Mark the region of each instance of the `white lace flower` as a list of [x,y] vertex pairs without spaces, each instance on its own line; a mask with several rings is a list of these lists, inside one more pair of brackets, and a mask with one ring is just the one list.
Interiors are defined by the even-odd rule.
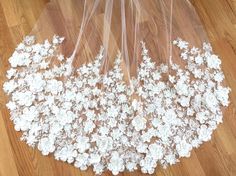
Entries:
[[87,133],[91,133],[95,127],[95,125],[92,121],[88,120],[84,123],[84,131]]
[[12,98],[13,100],[18,102],[19,105],[24,106],[24,105],[26,106],[30,106],[33,102],[35,99],[35,95],[34,95],[29,91],[25,91],[27,92],[17,92],[13,93],[13,97]]
[[136,150],[140,153],[147,153],[148,149],[148,145],[144,143],[140,142],[136,147]]
[[31,122],[38,117],[39,113],[35,106],[31,106],[28,108],[24,108],[23,111],[23,115],[22,113],[21,117],[23,120]]
[[182,96],[179,100],[179,104],[180,102],[181,106],[185,107],[189,107],[190,98],[188,97]]
[[184,49],[188,48],[188,42],[184,41],[180,39],[178,39],[177,43],[175,42],[174,44],[178,44],[177,45],[180,49]]
[[207,56],[206,60],[207,62],[207,66],[210,68],[216,69],[220,69],[221,60],[217,57],[219,56],[217,56],[213,54],[214,55]]
[[118,140],[122,135],[123,133],[118,129],[114,129],[111,134],[111,135],[114,140]]
[[175,156],[176,155],[170,154],[168,155],[167,156],[166,154],[165,159],[167,162],[168,163],[171,165],[176,163],[178,161]]
[[62,43],[64,39],[64,37],[60,37],[55,35],[53,37],[52,43],[57,45],[58,44]]
[[97,139],[96,143],[99,151],[102,153],[104,153],[112,149],[113,147],[113,141],[111,137],[104,136],[100,136],[99,139]]
[[63,90],[63,86],[61,85],[63,85],[61,81],[58,81],[54,79],[47,81],[46,90],[48,92],[53,93],[51,94],[56,94],[62,91]]
[[192,47],[190,53],[194,55],[195,55],[199,53],[199,49],[195,47]]
[[99,128],[99,132],[102,136],[106,136],[109,132],[111,130],[107,127],[103,126]]
[[[89,119],[94,119],[96,115],[94,111],[92,110],[88,110],[85,115],[87,115],[85,116]],[[81,95],[81,97],[82,97],[82,96]]]
[[162,64],[161,63],[160,68],[161,73],[167,73],[168,71],[168,66],[164,64]]
[[112,153],[111,156],[110,162],[108,164],[108,169],[111,170],[113,175],[116,175],[120,172],[124,171],[125,167],[123,163],[123,159],[119,156],[119,153],[115,151],[115,152]]
[[43,87],[47,84],[46,83],[43,79],[42,74],[38,73],[34,75],[30,75],[26,76],[25,80],[26,80],[28,85],[29,85],[31,91],[34,92],[40,92],[45,88]]
[[136,131],[138,131],[142,130],[146,128],[146,124],[147,120],[144,118],[140,116],[136,116],[132,121],[132,125],[133,125]]
[[101,156],[98,154],[91,154],[89,160],[90,163],[92,164],[96,164],[100,163],[101,159]]
[[137,170],[137,164],[134,162],[127,162],[126,167],[129,172],[131,172],[135,170]]
[[[161,138],[163,141],[167,141],[169,136],[171,136],[172,132],[171,133],[170,125],[168,124],[166,125],[158,125],[157,132],[157,137]],[[175,123],[177,122],[173,122],[171,123]]]
[[30,54],[28,53],[19,53],[15,51],[12,56],[12,57],[9,58],[9,61],[11,65],[13,68],[19,66],[29,66],[30,62],[31,64]]
[[209,92],[207,92],[203,95],[204,101],[203,99],[205,106],[206,104],[206,107],[210,109],[212,112],[216,112],[218,105],[218,101],[216,97],[213,93]]
[[186,142],[185,140],[181,140],[176,146],[176,149],[180,157],[188,157],[190,156],[190,152],[192,149],[192,145]]
[[60,132],[63,128],[63,126],[61,124],[57,123],[53,123],[50,127],[50,132],[52,135],[56,135],[60,133]]
[[211,52],[212,51],[212,47],[211,47],[210,43],[208,43],[204,42],[203,45],[203,50],[205,50],[207,52]]
[[93,165],[93,170],[95,173],[96,174],[101,175],[104,170],[105,167],[102,163],[101,165],[101,161],[100,163],[96,164]]
[[[49,62],[42,61],[40,64],[40,69],[47,69],[49,66]],[[47,54],[42,54],[45,55]]]
[[169,75],[169,81],[172,83],[176,82],[175,81],[175,76],[173,76]]
[[16,117],[15,119],[14,117],[15,130],[18,131],[24,131],[22,132],[29,130],[30,126],[30,121],[25,120],[25,119],[20,117]]
[[116,107],[113,106],[107,109],[107,116],[109,117],[113,117],[113,118],[118,116],[119,112],[119,109]]
[[201,125],[200,129],[198,129],[198,132],[197,130],[199,137],[199,139],[203,141],[207,141],[211,138],[212,130],[208,129],[206,125]]
[[119,94],[118,100],[119,98],[119,103],[122,103],[120,104],[127,102],[127,98],[125,94],[121,94],[120,96]]
[[8,94],[13,92],[17,87],[17,83],[13,80],[11,80],[9,81],[4,83],[3,87],[4,91],[8,93]]
[[159,127],[157,126],[163,122],[158,118],[153,118],[152,121],[152,125],[155,127]]
[[82,153],[84,154],[79,154],[77,155],[75,163],[74,162],[75,167],[77,167],[81,169],[82,170],[86,170],[87,168],[88,161],[89,155],[86,153]]
[[41,139],[40,140],[38,145],[38,149],[42,152],[43,155],[48,155],[48,154],[53,152],[55,149],[54,141],[51,139],[47,138],[43,138]]
[[182,80],[178,80],[175,86],[176,90],[179,95],[183,95],[188,96],[189,91],[188,93],[188,87]]
[[165,115],[163,117],[163,122],[165,122],[167,124],[171,124],[174,123],[172,124],[176,123],[176,120],[177,116],[174,110],[172,109],[168,109],[167,111],[166,109]]
[[158,70],[154,72],[153,75],[153,79],[157,81],[160,80],[161,76],[160,72]]
[[153,174],[155,170],[156,164],[156,160],[155,160],[151,157],[153,156],[147,155],[144,159],[140,161],[141,171],[144,173]]
[[203,72],[199,69],[194,69],[193,72],[195,78],[201,78],[203,76]]
[[79,152],[82,153],[83,153],[90,147],[89,138],[84,136],[78,136],[76,140],[77,142],[77,147]]
[[195,57],[195,63],[199,65],[203,64],[203,60],[202,56],[199,55]]
[[221,72],[219,72],[214,75],[214,80],[219,83],[223,81],[224,77],[223,73]]
[[157,144],[151,144],[151,146],[150,144],[148,148],[150,152],[150,155],[155,159],[159,160],[163,158],[164,154],[163,147]]
[[228,95],[230,91],[230,89],[228,88],[224,88],[226,87],[219,86],[215,91],[216,96],[219,101],[220,101],[223,106],[228,106],[229,103],[229,99],[228,101],[229,97]]
[[204,112],[200,112],[196,113],[196,119],[200,121],[199,122],[203,124],[208,118],[207,119],[207,114]]
[[132,102],[132,106],[135,111],[137,111],[139,108],[140,104],[135,98]]
[[147,132],[142,133],[141,137],[142,141],[146,142],[150,142],[152,138],[156,136],[156,130],[153,128],[151,128],[147,130]]
[[7,72],[7,78],[10,79],[16,74],[16,69],[11,68],[11,70],[10,68]]
[[55,153],[55,158],[58,159],[62,160],[63,161],[67,161],[69,163],[75,162],[74,161],[77,156],[77,151],[76,151],[74,146],[72,145],[66,145],[64,146],[59,150],[58,149]]
[[26,36],[23,41],[25,43],[23,44],[30,45],[31,45],[35,43],[35,36]]
[[12,111],[16,109],[17,107],[16,103],[12,101],[9,101],[6,105],[8,109]]
[[40,63],[43,59],[43,57],[41,55],[37,54],[35,54],[32,58],[34,63]]

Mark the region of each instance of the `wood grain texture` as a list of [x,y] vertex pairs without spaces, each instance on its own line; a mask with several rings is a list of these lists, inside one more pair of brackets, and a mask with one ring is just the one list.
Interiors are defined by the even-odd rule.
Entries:
[[[214,133],[210,142],[205,143],[199,148],[192,151],[190,158],[184,158],[177,164],[166,169],[158,168],[154,175],[159,176],[236,176],[236,0],[191,0],[204,25],[211,43],[215,52],[221,56],[223,70],[226,77],[226,82],[232,90],[230,95],[231,103],[229,107],[224,112],[224,122],[217,129]],[[5,106],[7,98],[1,89],[0,91],[0,176],[90,176],[94,175],[91,168],[87,171],[81,171],[70,165],[56,160],[51,156],[42,156],[40,152],[29,147],[23,142],[19,141],[20,133],[16,132],[9,117],[9,112]],[[45,31],[48,33],[47,29],[54,27],[55,23],[60,23],[61,21],[56,22],[52,20],[44,21],[45,29],[37,28],[38,19],[46,6],[49,0],[0,0],[0,84],[1,88],[5,78],[5,73],[9,66],[7,61],[16,46],[22,39],[26,35],[36,28],[37,32],[42,35]],[[67,48],[63,48],[65,52],[70,52],[77,32],[73,29],[72,25],[76,24],[78,28],[81,22],[78,18],[74,23],[69,23],[67,18],[63,18],[62,23],[66,21],[69,26],[58,29],[59,33],[67,34],[69,38],[72,38],[72,43],[67,43]],[[102,21],[102,16],[98,15],[96,18],[96,26],[90,26],[89,30],[94,30],[101,31],[101,25],[98,24]],[[66,16],[72,16],[79,12],[74,11],[69,8],[73,8],[73,4],[65,3],[65,0],[60,1],[68,6],[68,11]],[[123,176],[134,176],[145,175],[137,171],[133,173],[126,172],[118,175]],[[89,57],[94,54],[88,48],[84,55]],[[119,37],[115,34],[110,37],[111,41],[119,40]],[[52,9],[50,17],[61,15],[55,12],[57,11]],[[115,51],[119,44],[114,43],[114,48],[108,48]],[[56,7],[47,6],[47,8],[60,8],[60,4]],[[110,172],[105,172],[104,176],[112,175]],[[102,40],[102,36],[97,36],[97,41]],[[88,47],[85,43],[81,50]],[[82,9],[82,5],[78,3],[81,7],[77,7]],[[115,13],[119,9],[114,9]],[[114,28],[113,31],[119,30]],[[147,0],[147,4],[151,2]]]

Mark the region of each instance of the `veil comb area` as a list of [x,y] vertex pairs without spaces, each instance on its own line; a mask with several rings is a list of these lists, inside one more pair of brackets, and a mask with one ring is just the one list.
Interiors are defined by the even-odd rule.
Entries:
[[131,171],[141,168],[141,172],[152,174],[159,163],[164,167],[174,164],[182,157],[189,157],[192,149],[199,147],[202,143],[211,139],[212,133],[221,122],[223,117],[222,108],[229,105],[229,96],[230,88],[224,86],[224,75],[220,68],[221,62],[219,57],[213,53],[210,44],[204,42],[202,48],[190,47],[189,43],[179,38],[173,41],[173,46],[179,48],[179,55],[185,64],[181,66],[174,63],[157,65],[149,56],[145,43],[141,41],[142,53],[142,59],[137,69],[137,77],[132,77],[128,85],[124,80],[124,75],[121,65],[123,61],[119,53],[116,57],[113,68],[102,74],[101,67],[104,57],[104,50],[102,46],[98,54],[92,62],[84,64],[78,68],[73,68],[70,58],[66,58],[57,50],[65,38],[55,35],[51,41],[46,40],[42,43],[36,43],[34,36],[27,36],[18,46],[9,60],[11,67],[7,72],[7,80],[4,84],[3,88],[9,98],[7,105],[16,131],[22,131],[22,140],[32,147],[37,147],[45,156],[53,152],[55,159],[73,164],[82,170],[86,170],[91,165],[96,174],[102,174],[105,170],[109,170],[115,175],[126,170]]

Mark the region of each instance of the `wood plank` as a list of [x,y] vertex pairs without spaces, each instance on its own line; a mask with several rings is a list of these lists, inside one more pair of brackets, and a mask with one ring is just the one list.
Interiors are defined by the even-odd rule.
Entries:
[[[236,0],[191,0],[205,28],[210,41],[212,44],[215,52],[220,55],[222,61],[222,65],[226,78],[226,84],[230,86],[232,90],[230,96],[231,102],[230,106],[224,113],[224,123],[219,126],[215,132],[211,141],[203,144],[201,147],[192,151],[190,158],[182,158],[180,163],[165,169],[158,167],[154,175],[159,176],[236,176],[236,63]],[[81,24],[81,18],[73,19],[73,16],[81,17],[84,0],[72,0],[68,1],[64,0],[57,1],[39,0],[0,0],[0,84],[1,88],[5,78],[5,73],[9,66],[7,60],[16,46],[26,34],[34,33],[38,35],[40,39],[46,38],[56,31],[59,35],[65,35],[67,39],[65,46],[62,51],[67,54],[71,52]],[[6,95],[0,89],[0,176],[90,176],[94,175],[91,168],[87,171],[81,171],[70,165],[60,161],[56,161],[52,155],[45,157],[36,149],[29,148],[24,142],[19,141],[20,133],[15,132],[13,125],[9,118],[9,113],[5,106],[7,99]],[[93,25],[89,24],[82,43],[79,56],[84,59],[75,61],[75,65],[79,65],[98,52],[91,49],[94,48],[100,49],[97,43],[101,43],[103,28],[104,8],[100,8],[95,16],[95,21]],[[112,31],[110,38],[109,58],[113,58],[117,51],[121,47],[120,28],[121,23],[120,18],[112,18]],[[180,34],[198,43],[202,42],[201,37],[194,38],[202,28],[197,26],[191,26],[191,21],[186,22],[188,28],[182,28],[183,21],[179,20],[174,35]],[[158,43],[150,33],[154,33],[158,39],[165,40],[164,36],[162,36],[148,23],[149,17],[146,13],[139,21],[142,26],[147,25],[147,28],[141,30],[140,35],[144,36],[148,42]],[[160,18],[160,9],[154,11],[154,6],[162,1],[147,0],[144,7],[150,9],[150,13],[154,15],[156,19]],[[120,16],[120,2],[117,0],[113,10],[114,16]],[[132,173],[127,172],[119,174],[125,176],[137,176],[145,175],[139,171]],[[176,6],[175,12],[176,16],[173,18],[184,18],[185,14],[180,12]],[[156,61],[158,62],[168,54],[160,50],[159,58]],[[128,24],[127,32],[130,34],[134,29],[132,25]],[[128,50],[133,51],[131,39],[128,43]],[[150,53],[155,53],[156,47],[150,48]],[[131,8],[126,0],[127,13]],[[131,16],[127,16],[127,21],[131,22],[133,20]],[[112,175],[110,172],[104,172],[104,176]],[[132,69],[137,65],[130,64]],[[132,51],[129,56],[131,61],[132,55]],[[112,59],[110,59],[109,66],[112,64]],[[65,9],[65,11],[60,11],[60,9]],[[60,17],[57,21],[55,17]],[[47,8],[51,8],[49,12]],[[59,28],[60,25],[64,27]]]

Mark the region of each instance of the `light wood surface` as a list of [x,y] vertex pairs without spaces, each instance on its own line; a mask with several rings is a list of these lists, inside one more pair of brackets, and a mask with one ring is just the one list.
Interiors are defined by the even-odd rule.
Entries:
[[[231,103],[229,107],[224,112],[224,118],[223,122],[214,133],[210,142],[205,143],[199,148],[192,151],[190,158],[183,158],[180,163],[165,169],[158,167],[154,175],[159,176],[236,176],[236,76],[236,0],[191,0],[201,20],[205,27],[207,34],[215,52],[221,57],[223,70],[226,77],[226,83],[232,90],[230,95]],[[74,45],[79,26],[81,22],[79,18],[72,22],[67,20],[74,15],[82,16],[83,1],[71,1],[61,0],[58,6],[48,6],[48,0],[0,0],[0,84],[1,88],[5,78],[5,72],[9,68],[8,59],[16,46],[26,34],[35,33],[43,38],[51,34],[55,30],[60,34],[66,35],[71,40],[67,40],[66,47],[62,49],[64,53],[70,53]],[[70,165],[56,160],[51,156],[42,156],[40,152],[29,147],[23,142],[19,141],[20,133],[15,131],[12,123],[9,118],[9,112],[5,106],[7,99],[6,95],[0,89],[0,176],[90,176],[94,175],[91,168],[87,171],[81,171]],[[119,38],[117,29],[114,26],[113,35],[109,38],[115,47],[109,49],[112,58],[121,42]],[[85,43],[81,47],[80,55],[84,58],[88,58],[94,55],[93,51],[89,50]],[[101,27],[102,17],[97,13],[95,26],[90,26],[88,30],[101,31]],[[195,37],[199,29],[190,26],[185,30],[192,31],[186,35],[197,43],[202,41],[195,41]],[[53,17],[62,15],[64,21],[42,20],[43,16]],[[61,4],[68,7],[65,15],[59,14],[55,8],[60,8]],[[137,171],[133,173],[126,172],[119,175],[130,176],[144,175]],[[139,35],[147,36],[147,41],[153,41],[148,34],[148,30]],[[95,36],[96,32],[90,39],[101,41],[103,36]],[[96,44],[96,42],[90,42],[92,49],[99,48]],[[69,2],[76,2],[80,11],[75,11],[75,4],[69,4]],[[146,5],[151,7],[153,1],[147,0]],[[57,29],[60,23],[65,23],[68,25]],[[45,8],[51,8],[50,14],[45,13]],[[160,53],[159,58],[169,54],[167,53]],[[120,22],[112,19],[115,24],[120,25]],[[114,13],[118,13],[118,7],[114,9]],[[109,171],[102,175],[112,175]],[[84,60],[79,60],[76,64],[82,63]],[[156,11],[151,12],[152,8],[150,8],[150,13],[159,13]],[[145,21],[145,14],[141,20]],[[180,19],[181,15],[175,17]],[[131,31],[132,27],[126,29]],[[77,27],[72,27],[73,23]],[[90,41],[87,37],[85,41]],[[130,57],[133,56],[131,51]],[[178,29],[181,31],[186,29]],[[175,31],[176,35],[179,31]]]

